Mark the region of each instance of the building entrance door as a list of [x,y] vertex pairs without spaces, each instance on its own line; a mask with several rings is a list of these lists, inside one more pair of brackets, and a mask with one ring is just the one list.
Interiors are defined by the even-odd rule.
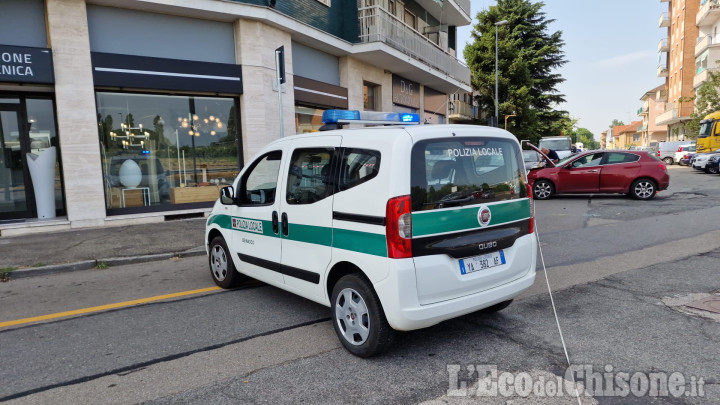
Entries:
[[0,104],[0,220],[4,220],[33,217],[34,203],[25,156],[29,149],[29,143],[26,127],[23,123],[20,105]]

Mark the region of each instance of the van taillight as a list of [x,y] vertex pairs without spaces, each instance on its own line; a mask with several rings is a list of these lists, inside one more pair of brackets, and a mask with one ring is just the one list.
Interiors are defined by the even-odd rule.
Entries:
[[530,201],[530,213],[529,234],[532,234],[534,231],[534,204],[532,190],[530,184],[526,184],[528,197]]
[[388,253],[388,258],[408,258],[412,257],[412,240],[411,197],[407,195],[389,199],[386,208],[386,233]]
[[656,152],[658,158],[659,157],[660,157],[661,154],[659,150]]

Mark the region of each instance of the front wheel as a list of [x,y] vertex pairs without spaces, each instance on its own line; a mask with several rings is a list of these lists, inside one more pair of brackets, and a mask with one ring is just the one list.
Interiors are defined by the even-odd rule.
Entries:
[[385,317],[380,301],[370,283],[357,274],[350,274],[341,278],[333,288],[331,299],[331,316],[336,334],[345,348],[354,355],[365,358],[381,353],[387,349],[392,343],[395,332],[389,325]]
[[710,174],[718,174],[720,170],[719,169],[717,166],[706,165],[706,172]]
[[546,180],[539,180],[534,183],[533,190],[533,195],[535,199],[542,200],[549,199],[554,192],[554,186],[550,181]]
[[671,157],[667,157],[662,160],[668,165],[672,165],[674,162],[673,158]]
[[215,284],[222,288],[226,289],[236,287],[242,280],[242,275],[236,271],[235,267],[225,241],[222,237],[218,236],[211,241],[209,252],[209,264],[212,277]]
[[648,179],[636,179],[632,184],[630,188],[630,193],[634,198],[642,200],[648,200],[654,197],[657,191],[655,184],[652,180]]

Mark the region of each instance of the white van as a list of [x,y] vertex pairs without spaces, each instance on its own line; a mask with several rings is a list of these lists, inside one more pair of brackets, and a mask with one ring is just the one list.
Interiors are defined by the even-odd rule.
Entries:
[[[422,328],[482,309],[501,310],[517,295],[534,283],[537,251],[532,206],[519,143],[513,135],[497,128],[462,125],[413,125],[337,130],[286,137],[265,146],[242,170],[232,186],[224,188],[207,221],[206,241],[211,273],[216,284],[227,289],[237,285],[243,274],[330,307],[334,328],[344,347],[357,356],[366,357],[382,352],[391,344],[395,330],[404,331]],[[363,115],[356,111],[345,118],[344,111],[329,110],[323,122],[350,122]],[[406,114],[390,114],[406,123]]]
[[676,153],[682,152],[682,147],[687,146],[693,145],[693,143],[688,141],[671,141],[667,142],[660,142],[656,153],[658,158],[664,161],[667,165],[671,165],[674,163],[678,163],[682,156],[679,156],[679,159],[676,159]]

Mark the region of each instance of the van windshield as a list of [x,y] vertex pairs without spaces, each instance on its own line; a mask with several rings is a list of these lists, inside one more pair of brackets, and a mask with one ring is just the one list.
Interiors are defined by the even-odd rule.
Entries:
[[467,138],[435,139],[419,142],[413,146],[411,168],[411,194],[413,211],[420,211],[514,199],[527,197],[525,173],[521,152],[517,144],[508,139],[496,138]]

